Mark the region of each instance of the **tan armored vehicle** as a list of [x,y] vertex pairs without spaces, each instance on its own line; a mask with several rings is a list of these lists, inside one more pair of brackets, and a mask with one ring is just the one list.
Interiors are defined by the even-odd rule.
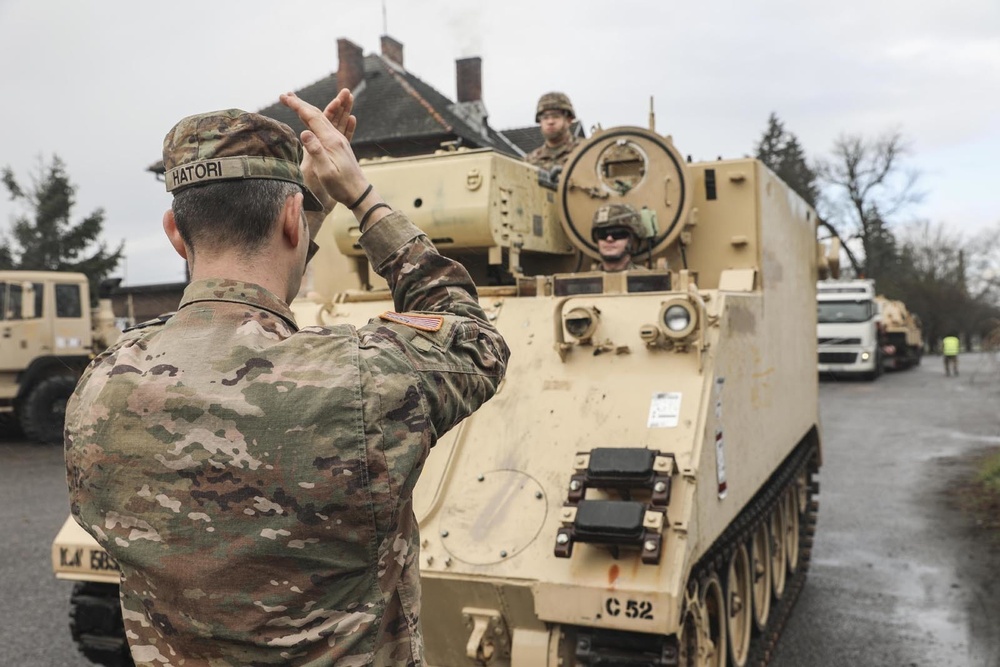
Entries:
[[86,276],[80,273],[57,272],[1,271],[0,277],[0,411],[14,416],[27,437],[38,442],[61,442],[66,401],[70,396],[81,373],[96,352],[108,346],[118,335],[109,301],[102,300],[100,308],[92,312],[90,306],[89,287]]
[[[687,165],[668,138],[638,127],[597,131],[570,156],[557,189],[542,187],[537,169],[489,151],[462,151],[366,163],[365,170],[385,199],[408,214],[446,254],[459,258],[476,278],[482,304],[513,350],[507,377],[495,399],[437,442],[417,486],[414,505],[421,529],[422,619],[429,666],[552,667],[578,665],[764,665],[805,576],[816,517],[814,474],[820,463],[817,398],[815,213],[758,161],[745,159]],[[322,232],[320,253],[313,262],[312,295],[293,304],[300,325],[366,322],[394,306],[357,245],[357,222],[339,208]],[[652,234],[637,258],[647,270],[605,274],[588,270],[598,255],[589,230],[597,207],[626,202],[642,212]],[[56,541],[52,559],[59,577],[114,583],[116,575],[93,542],[70,522]],[[92,587],[74,612],[77,622],[108,612]],[[99,627],[81,641],[93,652],[100,642],[114,650],[112,634]]]
[[911,313],[902,301],[889,299],[879,294],[876,298],[881,314],[881,344],[883,361],[886,368],[901,370],[917,365],[921,362],[923,347],[922,331],[920,319]]

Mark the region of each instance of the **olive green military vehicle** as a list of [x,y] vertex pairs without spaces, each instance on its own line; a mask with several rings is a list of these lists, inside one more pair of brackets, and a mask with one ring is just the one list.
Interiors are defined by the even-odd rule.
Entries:
[[[503,667],[764,665],[805,577],[816,519],[820,445],[817,397],[815,212],[756,159],[688,164],[668,138],[635,126],[596,131],[570,155],[557,186],[536,168],[484,149],[366,162],[365,171],[380,193],[425,231],[441,251],[462,261],[476,280],[482,305],[513,349],[507,376],[495,398],[441,439],[429,456],[415,492],[414,509],[421,527],[422,619],[428,664],[440,667],[491,665]],[[310,295],[292,304],[300,325],[363,323],[394,307],[384,283],[366,263],[354,217],[339,207],[324,227],[312,269]],[[70,520],[53,547],[57,575],[86,582],[74,597],[74,631],[87,654],[122,664],[121,641],[112,603],[117,572],[89,537]],[[597,208],[623,202],[641,212],[649,233],[635,257],[646,269],[612,274],[589,270],[599,254],[589,231]]]
[[118,335],[109,301],[101,300],[99,309],[90,309],[89,285],[86,276],[80,273],[33,271],[1,271],[0,276],[0,413],[11,414],[30,440],[47,443],[61,442],[66,403],[81,373],[96,352],[108,346]]

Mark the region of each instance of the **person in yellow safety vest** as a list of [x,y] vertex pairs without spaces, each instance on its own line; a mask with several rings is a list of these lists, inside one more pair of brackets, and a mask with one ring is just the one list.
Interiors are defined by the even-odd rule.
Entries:
[[958,364],[958,356],[960,349],[960,341],[955,335],[949,335],[943,339],[942,346],[946,376],[950,376],[952,368],[956,377],[959,375]]

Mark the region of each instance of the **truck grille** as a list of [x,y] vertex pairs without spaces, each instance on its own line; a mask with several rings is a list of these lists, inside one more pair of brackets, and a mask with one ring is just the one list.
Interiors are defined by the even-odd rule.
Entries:
[[861,345],[861,338],[846,338],[828,337],[826,338],[818,338],[818,345]]
[[819,363],[851,364],[856,362],[857,358],[857,353],[851,352],[819,352]]

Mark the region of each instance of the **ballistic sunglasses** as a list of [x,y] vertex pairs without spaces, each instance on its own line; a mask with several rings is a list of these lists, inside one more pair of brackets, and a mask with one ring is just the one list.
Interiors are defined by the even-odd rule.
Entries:
[[628,238],[632,233],[629,229],[622,227],[611,227],[613,228],[597,229],[592,230],[592,237],[595,242],[602,239],[610,238],[613,240],[620,240]]

